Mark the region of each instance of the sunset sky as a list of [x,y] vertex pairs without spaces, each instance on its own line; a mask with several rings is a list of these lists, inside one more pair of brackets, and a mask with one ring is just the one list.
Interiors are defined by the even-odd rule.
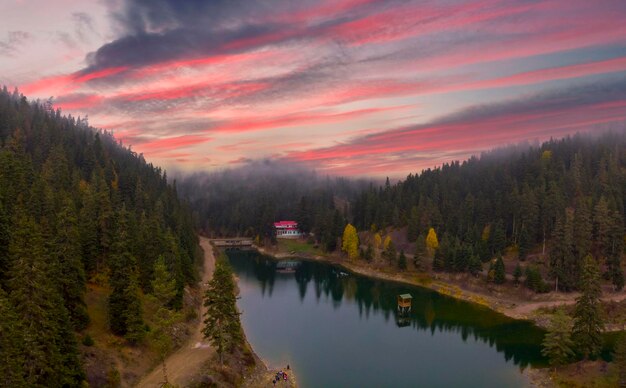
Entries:
[[326,174],[399,177],[452,160],[463,159],[482,150],[525,140],[542,140],[580,131],[621,130],[626,126],[626,0],[571,0],[537,1],[483,0],[478,1],[342,0],[79,0],[3,0],[0,4],[0,85],[17,86],[28,98],[54,98],[54,105],[75,116],[88,116],[91,125],[115,132],[116,137],[152,162],[171,169],[200,170],[242,166],[253,160],[269,158],[313,167]]

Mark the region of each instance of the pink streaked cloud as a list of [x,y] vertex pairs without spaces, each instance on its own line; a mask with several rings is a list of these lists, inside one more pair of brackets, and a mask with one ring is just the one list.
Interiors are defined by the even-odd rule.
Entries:
[[[162,4],[163,0],[140,2],[121,0],[109,9],[110,19],[102,16],[94,23],[110,26],[109,42],[100,42],[87,50],[84,46],[72,47],[67,62],[41,64],[39,71],[19,72],[27,57],[3,57],[0,66],[4,79],[30,82],[14,82],[24,94],[37,99],[55,96],[55,106],[78,117],[88,114],[91,123],[113,131],[116,137],[158,163],[190,170],[248,163],[249,159],[283,157],[335,173],[354,175],[375,174],[402,174],[498,145],[529,138],[555,136],[605,125],[624,125],[625,96],[614,88],[626,80],[626,3],[620,0],[586,1],[463,0],[448,2],[413,0],[359,0],[200,2],[176,9]],[[83,55],[84,63],[68,69],[77,51]],[[47,27],[24,23],[25,33]]]

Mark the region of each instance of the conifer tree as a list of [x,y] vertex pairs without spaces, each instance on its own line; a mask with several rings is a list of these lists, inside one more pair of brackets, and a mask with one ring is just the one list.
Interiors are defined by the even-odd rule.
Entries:
[[231,351],[243,343],[243,336],[236,305],[235,286],[231,270],[227,263],[221,258],[216,264],[215,270],[204,296],[204,305],[207,309],[205,316],[203,332],[204,338],[208,339],[215,348],[220,359],[220,363],[223,364],[223,353]]
[[180,314],[171,309],[170,306],[177,293],[177,289],[176,282],[168,271],[164,260],[161,255],[155,262],[154,271],[154,278],[152,282],[152,299],[157,306],[157,310],[154,316],[154,326],[150,333],[151,338],[155,344],[161,360],[163,373],[166,384],[169,384],[166,364],[166,356],[173,346],[173,326]]
[[581,352],[585,359],[594,358],[600,353],[602,346],[602,333],[604,325],[602,315],[602,310],[600,302],[601,293],[599,269],[595,260],[590,254],[584,258],[581,281],[581,295],[577,299],[575,308],[574,319],[573,338],[579,351]]
[[0,386],[7,387],[25,387],[24,373],[23,366],[25,361],[24,356],[24,347],[23,328],[13,306],[4,290],[0,286],[0,382]]
[[493,230],[490,235],[490,242],[491,250],[493,254],[499,254],[503,252],[506,247],[506,233],[503,226],[501,220],[494,225]]
[[532,240],[530,234],[527,227],[523,226],[520,233],[519,248],[519,259],[524,260],[527,256],[529,252],[532,247]]
[[389,238],[389,243],[387,244],[385,249],[383,253],[383,255],[389,263],[393,265],[396,264],[397,256],[397,252],[395,246],[395,244]]
[[415,268],[418,270],[423,270],[424,263],[427,257],[427,253],[426,240],[424,235],[420,234],[417,238],[415,247],[414,260],[413,258]]
[[[445,268],[446,256],[448,255],[448,251],[449,247],[448,240],[445,234],[442,239],[440,244],[437,244],[438,248],[434,252],[432,269],[435,271],[443,271]],[[428,238],[427,240],[427,247],[428,245]]]
[[398,258],[398,268],[402,270],[405,270],[407,267],[407,259],[403,249],[402,249]]
[[478,276],[483,269],[482,263],[478,255],[476,254],[472,254],[469,261],[468,270],[472,276]]
[[142,314],[142,307],[140,297],[139,295],[140,291],[136,273],[133,271],[129,274],[129,283],[124,291],[124,295],[127,305],[123,314],[125,326],[125,338],[134,345],[138,343],[145,337],[145,332]]
[[84,265],[84,269],[87,274],[93,274],[96,270],[100,255],[99,251],[98,230],[98,215],[96,199],[91,186],[87,182],[81,181],[80,186],[82,205],[79,215],[79,229],[82,257]]
[[615,347],[614,357],[614,361],[617,367],[618,371],[618,387],[626,387],[626,334],[622,333],[618,338]]
[[497,284],[501,284],[505,283],[506,280],[505,269],[504,263],[501,255],[500,254],[496,260],[494,267],[494,282]]
[[8,249],[12,266],[9,272],[8,286],[10,290],[9,300],[20,309],[15,310],[20,321],[28,324],[24,324],[24,373],[27,385],[64,386],[77,386],[84,377],[78,357],[75,338],[63,299],[53,281],[55,273],[51,267],[49,256],[45,250],[41,233],[33,218],[25,214],[22,206],[18,205],[13,224],[13,231]]
[[2,285],[8,269],[9,265],[8,249],[10,238],[10,218],[6,209],[3,203],[2,193],[0,191],[0,285]]
[[419,216],[417,207],[413,206],[411,209],[410,216],[408,220],[407,231],[407,239],[410,241],[414,241],[418,237],[419,231]]
[[544,281],[539,270],[535,267],[527,266],[525,272],[525,284],[529,289],[539,293],[548,292],[548,287]]
[[515,284],[519,284],[521,278],[523,274],[521,267],[519,263],[518,262],[513,273]]
[[65,196],[62,200],[62,208],[58,216],[58,220],[53,254],[58,266],[58,283],[68,311],[75,328],[81,329],[85,327],[89,321],[85,303],[83,298],[85,291],[85,276],[83,264],[81,257],[81,250],[76,211],[73,202],[69,197]]
[[556,372],[557,366],[564,365],[574,354],[574,343],[571,338],[572,319],[566,315],[562,310],[558,310],[551,318],[550,325],[542,343],[542,354],[549,359],[550,365],[554,367]]
[[121,209],[117,217],[117,224],[115,238],[109,262],[110,272],[109,282],[112,289],[109,299],[109,325],[114,334],[125,335],[132,343],[141,340],[142,333],[140,329],[143,325],[141,317],[141,303],[139,299],[139,293],[136,262],[130,251],[130,236],[128,228],[128,219],[129,215],[125,208]]

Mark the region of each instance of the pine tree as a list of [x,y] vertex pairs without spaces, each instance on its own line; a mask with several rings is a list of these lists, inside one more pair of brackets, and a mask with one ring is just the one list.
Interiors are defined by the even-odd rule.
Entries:
[[417,207],[413,206],[411,209],[410,216],[408,220],[407,229],[407,238],[409,241],[413,241],[418,238],[419,230],[419,216]]
[[513,273],[515,284],[519,284],[521,278],[523,274],[521,267],[519,263],[518,262]]
[[398,268],[401,270],[406,270],[407,266],[407,259],[403,249],[402,249],[398,258]]
[[506,280],[505,269],[504,263],[502,257],[503,256],[498,256],[495,263],[494,270],[494,282],[497,284],[504,284]]
[[625,281],[623,271],[621,267],[621,261],[624,249],[625,240],[624,239],[624,232],[623,219],[621,215],[618,211],[614,211],[611,216],[610,223],[610,234],[609,245],[606,250],[606,260],[608,269],[608,273],[615,290],[618,291],[623,289]]
[[616,343],[614,357],[614,361],[617,367],[618,371],[618,383],[619,387],[626,387],[626,334],[621,334],[618,338]]
[[[433,258],[433,263],[432,267],[434,271],[444,271],[445,267],[446,257],[448,255],[449,245],[448,240],[445,234],[442,239],[440,244],[438,244],[438,248],[435,250]],[[428,244],[428,238],[427,240],[427,246]]]
[[12,266],[9,272],[8,284],[10,291],[9,299],[14,306],[19,306],[16,312],[20,321],[26,323],[24,327],[24,374],[28,385],[63,386],[77,386],[84,378],[78,355],[76,341],[63,299],[53,281],[55,273],[52,269],[39,229],[33,218],[25,214],[22,206],[19,204],[15,216],[13,232],[9,246],[9,253]]
[[59,213],[53,254],[58,266],[58,283],[62,295],[65,301],[65,305],[69,313],[75,328],[82,329],[88,324],[89,318],[83,297],[85,292],[85,276],[83,264],[81,257],[81,250],[76,211],[73,202],[69,197],[65,196],[62,201],[62,208]]
[[562,310],[558,310],[551,318],[551,321],[546,334],[542,343],[542,354],[546,357],[548,357],[550,365],[555,368],[566,363],[570,358],[574,356],[574,343],[571,338],[572,319],[566,315]]
[[397,253],[394,242],[390,240],[389,241],[389,242],[386,246],[385,251],[384,249],[383,255],[389,263],[393,265],[396,264],[397,257]]
[[490,244],[491,246],[491,250],[493,254],[499,254],[503,252],[506,247],[506,233],[503,226],[501,220],[495,224],[494,229],[491,234]]
[[10,238],[10,219],[8,213],[4,204],[4,200],[0,191],[0,285],[2,285],[6,275],[9,265],[8,249]]
[[472,276],[478,276],[483,269],[482,263],[478,255],[476,254],[472,254],[469,261],[468,270]]
[[353,260],[358,258],[359,241],[357,232],[355,227],[350,224],[347,224],[344,230],[342,240],[342,250],[347,253],[349,259]]
[[525,272],[525,283],[526,287],[535,292],[539,293],[548,292],[548,287],[544,281],[539,270],[536,268],[531,266],[527,266]]
[[138,281],[135,273],[131,271],[129,278],[129,282],[124,292],[124,299],[128,302],[123,314],[125,326],[125,338],[134,345],[138,343],[145,337],[145,332],[142,314],[142,307],[139,294],[140,292]]
[[414,259],[414,265],[417,270],[422,270],[424,266],[424,263],[427,258],[427,253],[426,240],[424,235],[420,234],[417,238],[415,247],[415,251],[413,261]]
[[519,259],[524,260],[527,256],[529,252],[532,247],[532,240],[528,228],[524,226],[521,228],[519,246]]
[[79,229],[82,257],[86,274],[93,274],[96,270],[100,253],[99,253],[98,230],[98,214],[96,200],[92,187],[86,181],[81,181],[79,186],[81,191],[82,205],[79,215]]
[[154,279],[151,287],[153,291],[151,298],[157,306],[157,310],[154,316],[154,326],[151,331],[150,335],[161,359],[163,373],[166,384],[169,384],[166,362],[166,356],[173,347],[173,328],[174,324],[180,317],[180,313],[177,313],[169,307],[176,296],[177,292],[176,282],[168,271],[164,260],[161,255],[155,263],[154,270]]
[[207,309],[205,316],[203,332],[205,338],[207,338],[215,348],[220,359],[220,363],[223,364],[223,353],[231,351],[243,343],[243,336],[236,305],[235,286],[232,273],[228,264],[221,259],[216,263],[216,267],[211,280],[205,293],[204,301],[204,305]]
[[25,361],[23,348],[24,344],[23,329],[13,306],[4,290],[0,286],[0,382],[0,386],[7,387],[25,387],[24,373],[23,366]]
[[577,348],[583,355],[585,359],[594,358],[600,353],[602,346],[602,333],[604,325],[602,317],[602,310],[600,302],[601,292],[599,268],[594,258],[589,255],[584,258],[581,282],[581,296],[577,298],[574,316],[575,319],[573,331],[573,338],[576,344]]
[[153,273],[154,271],[154,278],[152,281],[152,293],[158,302],[159,306],[166,307],[170,306],[177,293],[177,288],[176,281],[168,270],[163,256],[159,256],[155,263]]
[[130,234],[128,228],[128,219],[129,215],[124,207],[117,216],[117,225],[115,239],[109,261],[110,273],[109,282],[112,289],[109,299],[109,324],[112,332],[118,335],[126,335],[131,342],[135,342],[141,340],[142,332],[139,327],[143,327],[141,316],[141,304],[139,297],[136,262],[130,250]]

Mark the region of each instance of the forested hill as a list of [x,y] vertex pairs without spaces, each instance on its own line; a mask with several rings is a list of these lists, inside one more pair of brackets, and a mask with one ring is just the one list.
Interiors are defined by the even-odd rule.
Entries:
[[343,231],[347,209],[347,199],[355,197],[358,193],[366,188],[369,182],[363,181],[352,181],[341,178],[322,177],[311,171],[282,165],[278,162],[261,161],[242,168],[212,173],[198,173],[182,177],[178,180],[180,193],[190,201],[200,223],[199,228],[209,235],[220,236],[235,236],[239,235],[271,239],[273,231],[273,222],[283,219],[292,219],[297,218],[303,231],[316,233],[323,245],[331,250],[335,250],[337,238]]
[[176,188],[168,184],[164,172],[148,163],[140,156],[119,145],[110,134],[90,128],[85,121],[62,115],[47,103],[31,102],[17,92],[11,93],[4,88],[0,93],[0,318],[0,386],[78,386],[84,378],[78,355],[74,332],[85,327],[89,321],[84,300],[86,282],[91,280],[110,288],[109,317],[111,331],[132,341],[140,340],[144,328],[138,294],[150,291],[155,262],[160,257],[175,276],[178,292],[170,303],[180,307],[184,285],[195,278],[194,264],[198,254],[197,241],[190,213],[177,197]]
[[626,199],[626,131],[598,135],[579,135],[546,142],[539,146],[518,146],[494,151],[461,163],[457,162],[409,176],[402,182],[368,190],[360,194],[352,206],[353,221],[359,229],[370,229],[374,224],[381,228],[406,226],[409,241],[421,241],[432,226],[442,242],[433,263],[434,269],[452,272],[466,272],[472,255],[478,255],[485,261],[504,252],[507,247],[516,248],[520,259],[524,259],[533,247],[548,245],[550,277],[559,279],[560,289],[571,290],[577,288],[583,256],[590,254],[601,260],[606,275],[619,290],[625,284],[620,262],[624,247],[624,222]]

